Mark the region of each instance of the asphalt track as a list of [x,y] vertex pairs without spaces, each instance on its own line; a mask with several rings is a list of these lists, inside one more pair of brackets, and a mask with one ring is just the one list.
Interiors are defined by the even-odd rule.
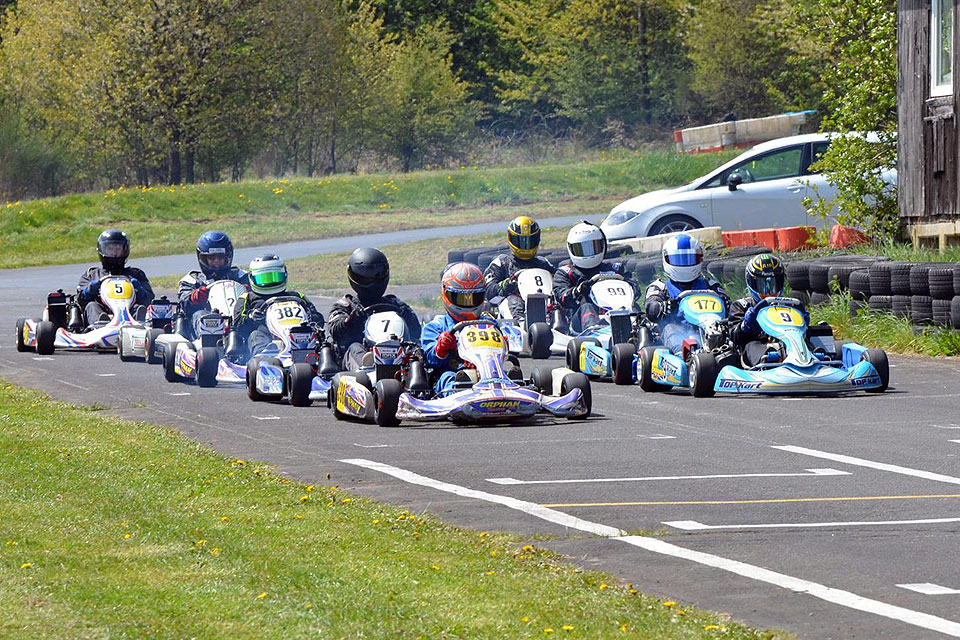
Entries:
[[[390,429],[335,421],[324,406],[300,409],[281,404],[253,404],[241,388],[202,389],[186,384],[166,384],[158,367],[122,362],[114,355],[57,353],[53,358],[15,352],[14,319],[39,313],[47,290],[73,285],[80,269],[30,269],[30,278],[0,272],[0,376],[13,383],[40,389],[65,402],[106,405],[117,416],[170,425],[230,456],[267,461],[299,480],[323,484],[328,472],[340,487],[418,511],[428,511],[451,523],[484,530],[505,530],[548,538],[536,543],[564,553],[581,566],[610,571],[644,591],[722,612],[761,628],[786,628],[802,638],[914,639],[960,637],[960,464],[960,360],[892,357],[893,388],[886,394],[822,398],[734,398],[694,399],[678,393],[644,394],[639,388],[594,384],[594,417],[586,421],[539,420],[522,426],[466,428],[438,425]],[[189,269],[193,259],[183,259],[179,270]]]

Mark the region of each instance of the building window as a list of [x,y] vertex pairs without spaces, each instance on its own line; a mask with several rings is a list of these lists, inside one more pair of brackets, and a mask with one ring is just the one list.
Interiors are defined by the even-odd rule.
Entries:
[[953,60],[953,0],[933,0],[931,16],[931,96],[938,96],[952,95],[953,91],[952,66]]

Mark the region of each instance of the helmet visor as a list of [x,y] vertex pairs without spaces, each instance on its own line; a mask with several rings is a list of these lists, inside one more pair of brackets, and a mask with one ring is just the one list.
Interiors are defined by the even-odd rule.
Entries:
[[666,253],[664,257],[665,262],[672,266],[694,266],[702,263],[703,259],[703,255],[702,250],[680,250],[676,252]]
[[538,230],[529,235],[523,235],[510,232],[509,237],[510,244],[521,250],[531,250],[537,248],[540,242],[540,231]]
[[255,273],[250,274],[250,279],[255,286],[262,287],[268,287],[272,285],[280,284],[285,282],[287,278],[286,273],[281,270],[274,270],[276,271],[271,271]]
[[366,287],[383,283],[389,276],[389,271],[385,269],[383,272],[372,274],[364,274],[351,271],[348,274],[350,280],[357,285],[361,287]]
[[447,291],[447,297],[451,304],[463,308],[473,308],[481,306],[484,302],[485,298],[485,291],[481,290],[477,291]]
[[101,254],[103,257],[114,258],[121,258],[126,257],[128,249],[128,245],[120,242],[110,242],[101,245]]
[[762,297],[767,297],[779,295],[783,287],[783,280],[782,276],[768,275],[760,275],[753,278],[753,288],[756,293]]
[[605,249],[605,242],[602,238],[580,242],[568,243],[568,248],[571,255],[577,257],[592,257],[604,253]]

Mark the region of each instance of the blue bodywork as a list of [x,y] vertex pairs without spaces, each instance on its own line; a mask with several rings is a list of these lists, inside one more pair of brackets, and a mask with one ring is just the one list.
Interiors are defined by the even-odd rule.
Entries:
[[689,368],[683,353],[683,341],[688,338],[700,341],[700,328],[714,324],[726,317],[727,311],[723,298],[711,290],[691,290],[680,297],[676,320],[662,327],[661,331],[664,347],[656,350],[651,360],[650,379],[659,384],[671,387],[689,387]]

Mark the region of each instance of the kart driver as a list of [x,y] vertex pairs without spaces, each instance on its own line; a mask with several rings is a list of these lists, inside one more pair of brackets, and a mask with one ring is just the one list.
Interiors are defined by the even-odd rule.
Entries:
[[327,329],[336,346],[338,360],[344,370],[353,371],[361,367],[363,357],[367,350],[363,343],[365,324],[371,312],[367,309],[373,305],[387,305],[393,307],[406,324],[406,340],[419,342],[421,334],[420,322],[412,308],[394,295],[384,295],[389,282],[389,263],[384,253],[375,248],[359,248],[352,253],[348,260],[347,271],[349,284],[357,296],[347,294],[334,304],[330,313]]
[[[125,266],[130,252],[129,240],[125,232],[117,229],[109,229],[102,232],[98,238],[97,250],[102,266],[91,266],[80,278],[77,291],[77,303],[82,308],[87,327],[110,319],[110,312],[99,300],[101,281],[111,276],[125,276],[130,279],[136,296],[135,305],[132,310],[132,315],[139,320],[144,319],[146,307],[154,300],[154,294],[146,274],[138,268]],[[80,330],[73,321],[70,330]]]
[[[745,268],[746,285],[750,295],[732,303],[729,316],[731,341],[742,350],[744,363],[754,367],[765,359],[768,348],[768,344],[757,321],[757,316],[762,309],[768,305],[769,299],[779,297],[783,294],[785,278],[783,265],[779,258],[770,254],[760,254],[752,258]],[[805,321],[809,323],[809,318],[804,306],[797,308],[803,314]]]
[[441,286],[441,299],[447,313],[436,316],[433,320],[424,325],[421,336],[421,343],[427,366],[431,368],[437,377],[435,391],[438,395],[452,388],[458,374],[450,357],[457,349],[456,337],[449,330],[456,324],[462,321],[479,319],[485,298],[485,291],[483,275],[478,266],[468,263],[460,262],[448,265],[443,274]]
[[231,280],[249,286],[248,273],[233,265],[233,245],[228,235],[221,231],[205,231],[199,238],[196,244],[196,252],[200,269],[191,271],[180,280],[178,288],[178,295],[181,313],[190,320],[189,325],[196,332],[199,318],[211,310],[207,302],[210,284],[219,280]]
[[704,276],[702,271],[703,263],[703,250],[698,240],[690,235],[681,233],[668,239],[662,247],[662,268],[666,278],[659,278],[653,281],[646,290],[644,307],[647,318],[661,326],[661,343],[673,353],[678,353],[685,338],[697,336],[694,329],[677,318],[677,299],[682,292],[693,290],[712,290],[723,298],[725,306],[729,307],[729,298],[720,283]]
[[322,315],[304,295],[294,291],[287,290],[288,274],[284,261],[276,255],[265,255],[255,258],[249,265],[249,283],[251,291],[241,295],[235,304],[231,326],[232,339],[228,339],[228,356],[235,360],[242,357],[242,340],[246,341],[250,356],[258,354],[274,339],[266,324],[265,312],[270,303],[277,301],[291,300],[303,304],[309,315],[303,321],[322,324],[324,320]]
[[599,322],[600,310],[589,298],[591,284],[590,279],[597,275],[619,274],[630,283],[628,275],[622,264],[618,262],[613,263],[604,261],[607,250],[606,237],[600,228],[585,221],[575,225],[568,233],[566,240],[570,262],[558,268],[554,274],[553,281],[554,295],[560,307],[572,311],[571,328],[572,333],[578,333]]
[[544,269],[552,275],[556,269],[549,261],[536,255],[540,244],[540,227],[536,221],[526,216],[519,216],[510,223],[507,234],[511,253],[498,255],[485,270],[484,277],[486,288],[486,296],[489,301],[500,296],[507,300],[511,316],[519,321],[525,317],[525,307],[517,286],[516,275],[523,269]]

